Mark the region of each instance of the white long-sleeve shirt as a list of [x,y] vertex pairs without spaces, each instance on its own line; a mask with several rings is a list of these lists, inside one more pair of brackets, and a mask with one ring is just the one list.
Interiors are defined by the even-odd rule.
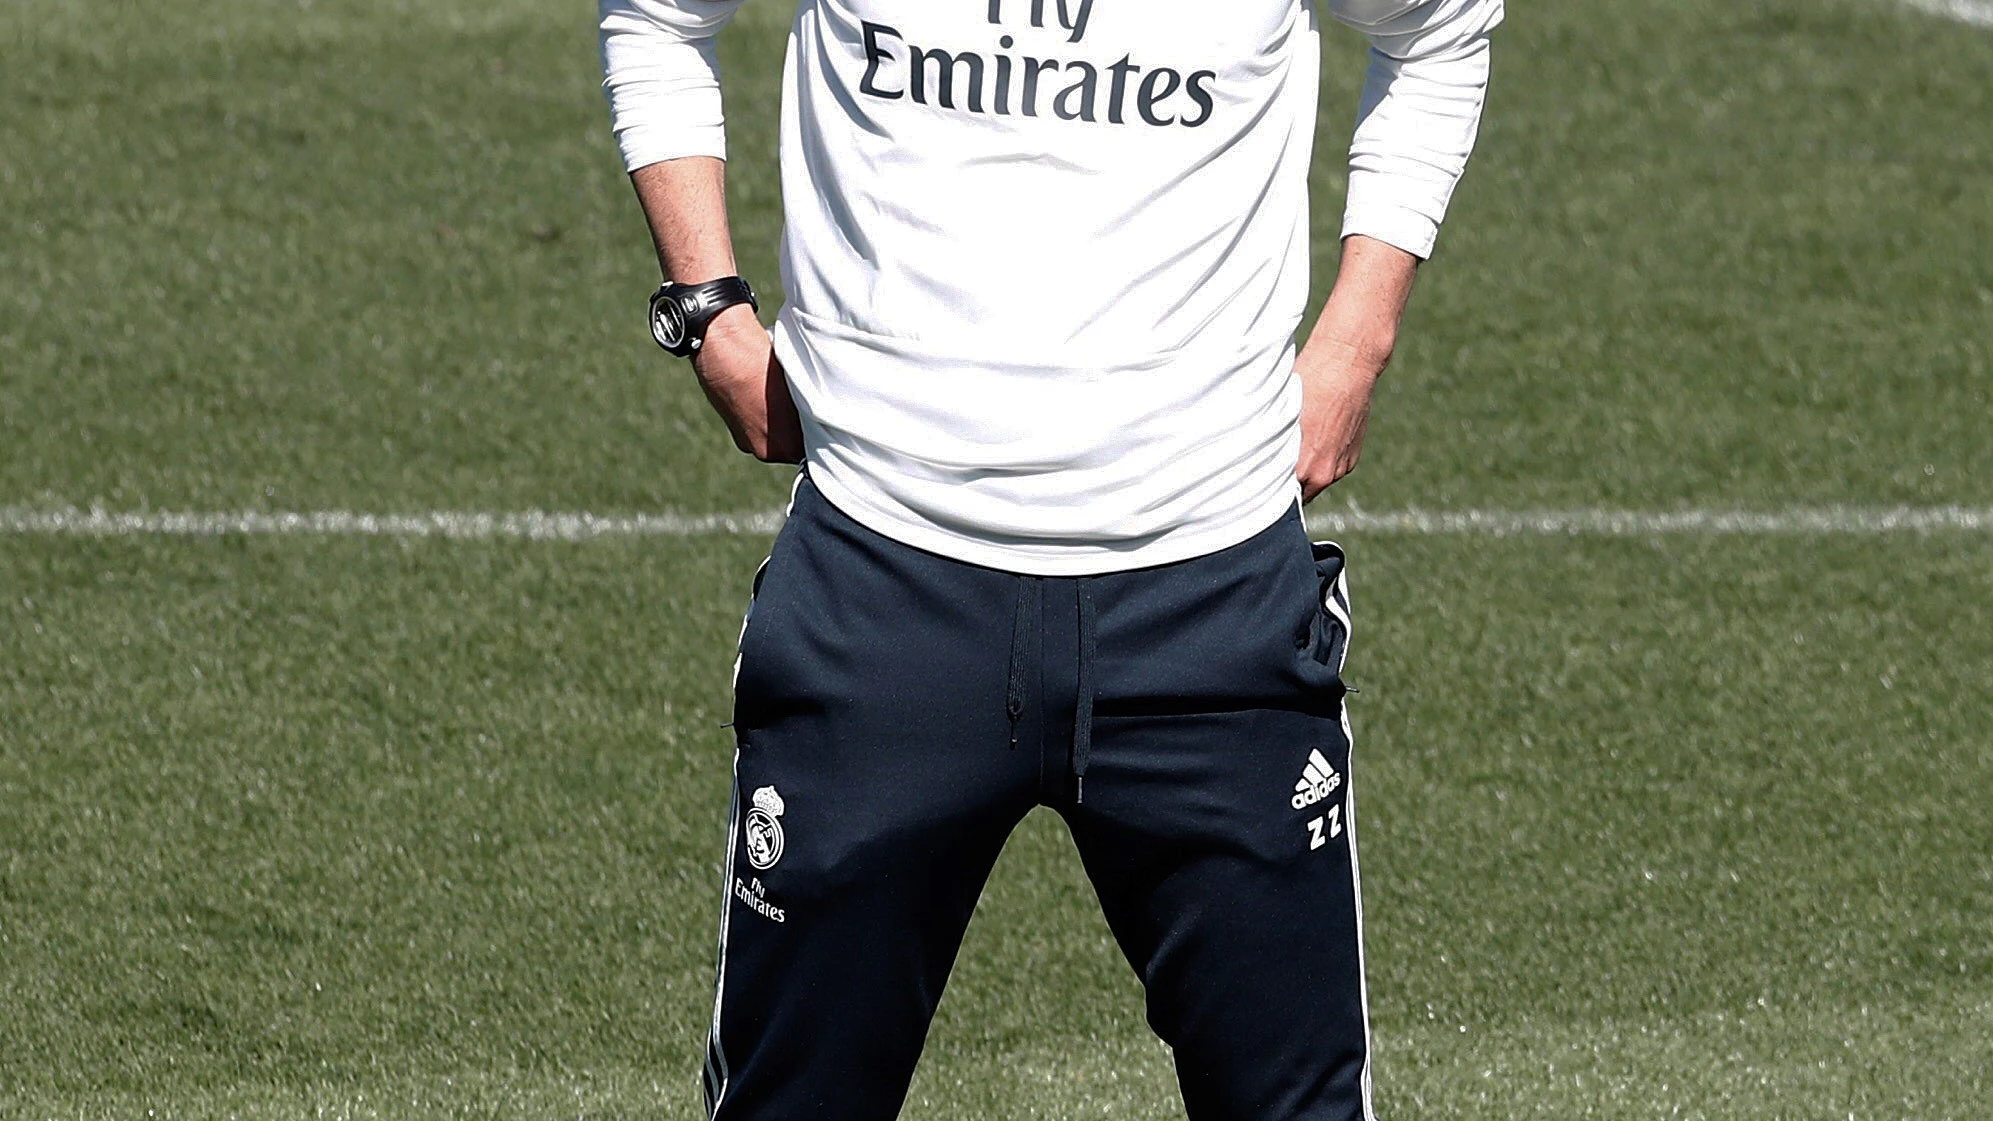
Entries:
[[[784,205],[783,276],[789,299],[774,328],[776,350],[802,414],[811,480],[843,511],[884,536],[975,564],[1042,575],[1088,574],[1167,563],[1227,548],[1273,523],[1295,502],[1299,399],[1294,340],[1309,292],[1308,176],[1317,107],[1320,35],[1306,0],[802,0],[786,52],[780,148]],[[1365,32],[1374,46],[1352,147],[1345,227],[1427,257],[1477,133],[1489,70],[1488,35],[1503,16],[1503,0],[1321,0],[1332,16]],[[726,152],[714,37],[743,0],[601,0],[606,89],[626,166]]]

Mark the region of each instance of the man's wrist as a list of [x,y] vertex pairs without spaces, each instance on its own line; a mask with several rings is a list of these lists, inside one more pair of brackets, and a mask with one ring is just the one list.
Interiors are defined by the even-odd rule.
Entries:
[[1374,381],[1389,364],[1395,347],[1395,332],[1340,330],[1330,324],[1319,324],[1302,352],[1300,364],[1306,370],[1334,371],[1341,377],[1360,376]]
[[743,339],[766,338],[766,329],[759,321],[755,307],[744,303],[731,306],[723,310],[709,324],[706,337],[708,347],[716,342],[723,345],[736,343]]
[[752,366],[742,367],[737,360],[745,356],[763,360],[772,347],[769,334],[748,305],[737,305],[722,312],[709,326],[704,346],[692,357],[694,371],[701,377],[708,380],[758,376],[762,371]]

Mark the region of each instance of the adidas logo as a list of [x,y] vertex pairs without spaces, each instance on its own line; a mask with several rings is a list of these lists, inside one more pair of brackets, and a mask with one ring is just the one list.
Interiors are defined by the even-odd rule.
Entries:
[[1295,793],[1289,803],[1294,810],[1304,810],[1325,800],[1341,786],[1342,778],[1319,750],[1311,750],[1301,778],[1295,783]]

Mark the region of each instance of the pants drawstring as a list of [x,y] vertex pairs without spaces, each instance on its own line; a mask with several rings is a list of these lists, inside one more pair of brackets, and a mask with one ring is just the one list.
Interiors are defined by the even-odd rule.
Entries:
[[1024,707],[1025,671],[1025,638],[1027,623],[1027,578],[1018,578],[1017,593],[1009,659],[1006,708],[1010,726],[1010,746],[1014,751],[1018,744],[1019,726]]
[[1097,637],[1097,620],[1090,579],[1082,577],[1077,580],[1078,624],[1077,693],[1071,766],[1075,784],[1075,803],[1084,801],[1084,781],[1091,755],[1093,714],[1095,701],[1094,668]]

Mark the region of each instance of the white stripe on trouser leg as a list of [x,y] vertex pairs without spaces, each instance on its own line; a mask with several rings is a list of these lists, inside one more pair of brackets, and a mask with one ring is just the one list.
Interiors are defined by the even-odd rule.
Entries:
[[[735,862],[740,828],[739,767],[740,753],[736,728],[736,748],[732,767],[726,853],[723,870],[722,905],[714,1002],[705,1075],[711,1081],[710,1116],[716,1119],[730,1084],[730,1068],[725,1055],[721,1034]],[[753,590],[739,633],[730,687],[736,694],[731,717],[738,719],[737,693],[747,631],[752,619],[761,583],[773,558],[772,551],[758,566],[751,586]],[[790,499],[782,517],[784,524],[793,515],[797,496],[806,475],[799,469],[792,487]]]
[[[1354,747],[1353,732],[1345,699],[1340,705],[1340,722],[1349,751],[1347,763],[1348,780],[1345,785],[1345,815],[1356,929],[1360,998],[1364,1028],[1364,1059],[1359,1080],[1364,1121],[1375,1121],[1372,1066],[1374,1054],[1364,946],[1364,925],[1354,786]],[[1347,554],[1337,547],[1343,558],[1343,564],[1330,588],[1323,592],[1323,606],[1344,628],[1344,642],[1336,670],[1341,677],[1353,638]]]
[[[727,1088],[730,1073],[721,1038],[721,1028],[725,983],[726,961],[732,902],[735,854],[739,829],[739,750],[736,746],[731,774],[730,805],[728,816],[728,837],[723,868],[722,907],[715,986],[715,994],[706,1066],[710,1115],[716,1117]],[[753,615],[755,597],[751,596],[740,631],[730,686],[737,691],[746,631]],[[758,587],[771,558],[765,558],[758,567],[752,586]],[[732,715],[737,719],[737,700]]]
[[1375,1121],[1373,1094],[1373,1044],[1367,980],[1367,964],[1364,951],[1364,927],[1361,880],[1357,841],[1357,826],[1354,787],[1353,742],[1346,704],[1341,718],[1346,740],[1351,744],[1351,758],[1347,770],[1349,777],[1345,785],[1346,822],[1356,922],[1356,934],[1361,1002],[1364,1025],[1365,1053],[1360,1079],[1364,1121]]
[[739,752],[737,747],[732,770],[732,790],[728,815],[728,839],[723,867],[722,904],[715,984],[715,994],[706,1065],[706,1076],[709,1081],[708,1094],[711,1103],[709,1116],[716,1118],[730,1081],[730,1073],[721,1038],[721,1022],[725,988],[728,940],[732,902],[732,889],[739,824]]

